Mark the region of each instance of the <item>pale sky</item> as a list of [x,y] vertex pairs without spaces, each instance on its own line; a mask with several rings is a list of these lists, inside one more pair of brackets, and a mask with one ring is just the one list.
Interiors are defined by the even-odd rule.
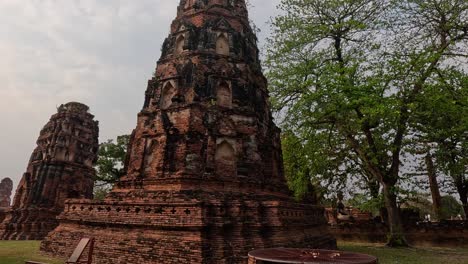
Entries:
[[[9,177],[14,181],[14,191],[26,167],[40,131],[60,104],[75,101],[87,104],[100,123],[100,142],[123,134],[129,134],[136,125],[136,115],[142,108],[147,81],[152,77],[164,38],[168,36],[170,23],[175,17],[178,0],[0,0],[0,7],[0,165],[0,178]],[[265,43],[265,38],[269,33],[269,18],[278,14],[276,7],[280,0],[251,0],[250,17],[262,31],[259,35],[261,48]]]

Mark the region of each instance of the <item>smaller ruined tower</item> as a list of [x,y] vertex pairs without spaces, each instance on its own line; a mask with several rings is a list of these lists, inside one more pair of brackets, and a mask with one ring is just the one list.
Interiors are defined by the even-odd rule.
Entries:
[[11,196],[13,185],[13,181],[9,178],[4,178],[0,183],[0,223],[3,221],[10,206],[11,200],[10,196]]
[[93,167],[97,159],[98,143],[98,122],[93,120],[94,116],[89,113],[89,108],[82,103],[71,102],[59,107],[57,113],[53,115],[41,131],[37,142],[37,146],[33,152],[26,170],[17,188],[11,211],[0,227],[0,237],[5,240],[38,240],[42,239],[57,226],[56,216],[63,210],[66,198],[93,198],[93,192],[95,172]]
[[10,197],[12,192],[13,185],[13,181],[9,178],[4,178],[0,183],[0,208],[6,208],[10,207],[11,199]]

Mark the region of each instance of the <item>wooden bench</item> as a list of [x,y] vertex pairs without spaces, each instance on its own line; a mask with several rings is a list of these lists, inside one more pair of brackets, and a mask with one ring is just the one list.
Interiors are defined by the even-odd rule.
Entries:
[[[67,261],[66,264],[91,264],[92,262],[92,258],[94,247],[94,238],[83,238],[81,240],[71,256]],[[88,259],[85,261],[80,261],[80,259],[83,255],[85,251],[85,250],[89,245],[88,255]]]

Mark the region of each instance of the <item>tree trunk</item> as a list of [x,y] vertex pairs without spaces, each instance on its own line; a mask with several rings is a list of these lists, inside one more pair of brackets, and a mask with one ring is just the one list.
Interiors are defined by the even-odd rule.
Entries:
[[405,237],[402,223],[401,218],[397,204],[397,197],[394,190],[395,184],[383,183],[383,191],[385,203],[387,209],[388,219],[389,232],[388,237],[387,246],[394,247],[407,247],[408,245]]
[[441,203],[441,197],[439,187],[437,180],[437,176],[436,171],[434,165],[433,159],[430,153],[427,153],[425,160],[428,175],[431,193],[432,197],[433,205],[433,212],[436,220],[441,220],[442,215],[440,214],[442,213],[441,208],[442,207]]
[[455,182],[456,187],[460,198],[460,200],[462,203],[465,215],[465,219],[468,219],[468,185],[465,180],[464,175],[460,175]]

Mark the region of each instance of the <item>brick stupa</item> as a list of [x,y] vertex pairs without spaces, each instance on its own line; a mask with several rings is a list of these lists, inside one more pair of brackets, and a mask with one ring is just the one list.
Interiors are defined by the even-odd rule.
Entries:
[[245,0],[224,1],[220,0],[182,0],[179,5],[177,17],[172,24],[170,34],[163,44],[162,56],[157,65],[155,77],[149,83],[143,110],[139,113],[137,126],[132,135],[126,167],[127,173],[113,189],[103,202],[94,202],[87,200],[70,200],[60,218],[61,225],[42,242],[42,251],[63,256],[69,255],[82,236],[97,238],[95,252],[96,263],[163,263],[167,264],[176,263],[247,263],[247,251],[258,248],[284,246],[335,247],[335,241],[328,233],[323,208],[309,204],[296,203],[290,196],[283,173],[280,132],[273,122],[268,103],[267,81],[261,71],[256,38],[249,24]]
[[13,186],[13,181],[9,178],[4,178],[0,183],[0,223],[4,220],[9,209],[11,202],[11,197]]
[[64,209],[66,198],[92,198],[95,173],[93,167],[97,157],[98,143],[98,122],[93,120],[94,116],[88,112],[88,107],[80,103],[72,102],[59,107],[57,112],[43,128],[37,141],[37,146],[33,152],[26,170],[17,188],[11,211],[0,226],[0,237],[5,240],[41,240],[58,225],[56,218]]

